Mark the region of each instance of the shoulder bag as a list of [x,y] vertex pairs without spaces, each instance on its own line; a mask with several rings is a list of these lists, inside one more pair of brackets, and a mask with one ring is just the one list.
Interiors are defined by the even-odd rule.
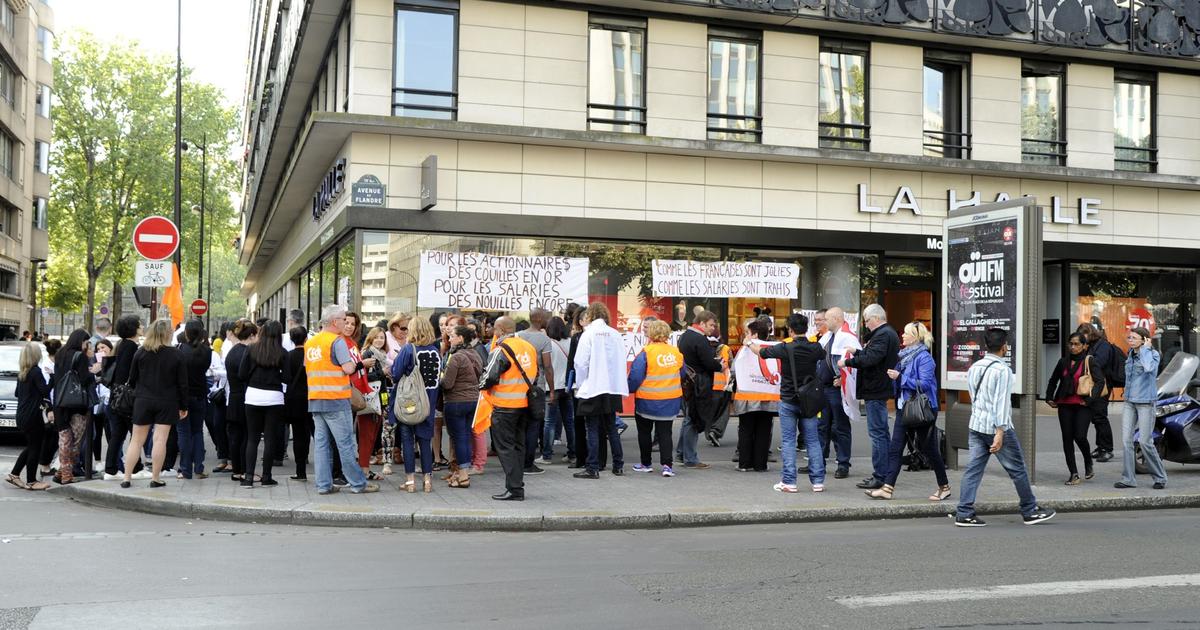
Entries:
[[74,366],[80,355],[80,351],[75,351],[66,371],[58,381],[54,394],[55,405],[60,408],[85,409],[89,406],[88,396],[84,389]]
[[[1091,362],[1092,355],[1088,354],[1084,359],[1084,364],[1082,372],[1077,382],[1076,390],[1076,394],[1082,397],[1089,398],[1093,397],[1093,390],[1095,382],[1090,372]],[[1106,383],[1102,387],[1099,396],[1103,397],[1107,395],[1109,391]]]
[[397,421],[403,424],[411,426],[418,425],[427,420],[430,414],[430,402],[423,379],[420,373],[419,359],[414,345],[413,350],[413,366],[409,373],[400,377],[395,387],[392,405],[393,414]]
[[786,344],[795,400],[800,408],[802,418],[814,418],[824,409],[825,401],[822,384],[813,376],[807,376],[802,383],[798,383],[793,343]]
[[544,422],[547,404],[547,394],[534,384],[530,380],[511,349],[506,345],[501,342],[500,346],[516,367],[521,375],[527,386],[527,396],[530,414],[532,419],[539,423]]

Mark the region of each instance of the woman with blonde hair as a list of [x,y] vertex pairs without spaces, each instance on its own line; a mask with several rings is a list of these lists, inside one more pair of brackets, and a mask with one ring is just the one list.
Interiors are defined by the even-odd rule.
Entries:
[[171,345],[173,330],[170,319],[159,319],[151,324],[143,344],[135,355],[128,382],[134,393],[133,433],[125,457],[124,479],[121,483],[121,488],[130,488],[133,464],[150,431],[150,426],[154,425],[152,460],[152,478],[149,485],[153,488],[165,486],[165,482],[159,480],[171,427],[179,420],[188,417],[188,388],[186,367],[182,353]]
[[[632,467],[635,472],[652,473],[652,447],[655,441],[658,445],[662,477],[673,477],[673,444],[672,435],[674,419],[679,415],[682,404],[682,381],[685,371],[682,354],[667,342],[671,332],[669,324],[657,319],[646,326],[648,342],[634,360],[627,380],[628,390],[635,396],[635,418],[637,427],[640,461]],[[551,433],[547,431],[548,440]]]
[[[17,404],[16,419],[17,425],[26,438],[26,445],[19,455],[7,481],[16,487],[35,491],[45,491],[50,485],[37,479],[38,462],[45,436],[45,425],[41,411],[44,407],[48,407],[51,387],[40,367],[42,356],[40,345],[36,343],[26,343],[19,356],[19,368],[16,389]],[[25,472],[25,480],[20,477],[23,468]]]
[[[936,365],[931,353],[934,337],[923,323],[914,321],[905,326],[901,338],[901,348],[896,369],[887,370],[888,376],[894,381],[897,393],[896,416],[888,454],[888,468],[881,488],[867,491],[867,495],[876,499],[891,499],[901,466],[901,456],[909,433],[913,434],[916,447],[925,457],[934,471],[938,485],[937,491],[928,497],[932,501],[942,501],[950,496],[951,490],[937,439],[936,418],[938,403]],[[910,404],[915,404],[920,394],[924,394],[934,415],[934,421],[918,428],[906,428],[903,422],[904,408]]]
[[[430,409],[428,417],[418,425],[400,424],[400,431],[406,477],[403,488],[408,492],[415,492],[415,478],[414,441],[419,448],[425,492],[432,492],[433,452],[431,442],[434,430],[434,412],[439,395],[439,386],[442,363],[438,345],[438,338],[430,322],[422,318],[412,318],[408,323],[410,341],[398,353],[392,365],[391,374],[393,382],[398,382],[415,369],[419,370],[429,399]],[[389,424],[396,424],[395,416],[389,413]]]

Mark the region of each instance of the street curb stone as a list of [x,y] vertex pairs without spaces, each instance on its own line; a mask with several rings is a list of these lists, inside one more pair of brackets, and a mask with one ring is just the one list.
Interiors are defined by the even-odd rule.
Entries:
[[[144,491],[113,493],[81,483],[55,488],[51,492],[91,505],[169,516],[243,522],[327,526],[468,531],[557,531],[634,529],[890,519],[948,516],[954,513],[954,502],[934,503],[905,500],[867,502],[852,506],[824,506],[783,509],[772,507],[737,510],[709,507],[657,511],[615,510],[575,510],[502,512],[484,509],[421,508],[414,511],[381,512],[372,508],[295,502],[290,507],[266,506],[255,500],[219,499],[203,502],[181,500],[175,494]],[[1193,508],[1200,507],[1200,494],[1182,495],[1093,497],[1077,499],[1042,501],[1040,505],[1066,513],[1079,512]],[[980,502],[976,507],[979,514],[1017,513],[1017,500]]]

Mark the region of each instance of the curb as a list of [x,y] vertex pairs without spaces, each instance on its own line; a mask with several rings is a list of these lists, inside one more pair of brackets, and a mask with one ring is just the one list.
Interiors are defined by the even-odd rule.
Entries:
[[[419,508],[410,513],[389,513],[339,508],[320,509],[312,504],[298,502],[289,507],[264,507],[240,505],[231,500],[220,503],[196,503],[101,491],[80,483],[56,488],[52,492],[89,505],[161,515],[209,520],[314,526],[361,527],[447,531],[561,531],[700,527],[760,524],[847,521],[943,517],[953,513],[953,505],[896,501],[887,503],[875,502],[857,506],[817,507],[788,509],[766,508],[758,510],[684,509],[666,509],[661,511],[569,510],[546,512],[540,515],[527,513],[501,513],[477,509]],[[1152,509],[1200,508],[1200,494],[1186,495],[1103,497],[1040,502],[1043,506],[1065,512],[1126,511]],[[1017,513],[1019,504],[1013,500],[979,503],[977,509],[980,514]]]

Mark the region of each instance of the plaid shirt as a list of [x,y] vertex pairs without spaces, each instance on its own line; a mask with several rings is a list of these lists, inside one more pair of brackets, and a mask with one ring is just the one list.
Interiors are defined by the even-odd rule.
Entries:
[[970,430],[982,433],[993,434],[997,428],[1012,429],[1011,416],[1012,412],[1011,397],[1015,376],[1001,357],[989,353],[970,367],[967,376],[968,386],[972,401],[972,408],[969,426]]

